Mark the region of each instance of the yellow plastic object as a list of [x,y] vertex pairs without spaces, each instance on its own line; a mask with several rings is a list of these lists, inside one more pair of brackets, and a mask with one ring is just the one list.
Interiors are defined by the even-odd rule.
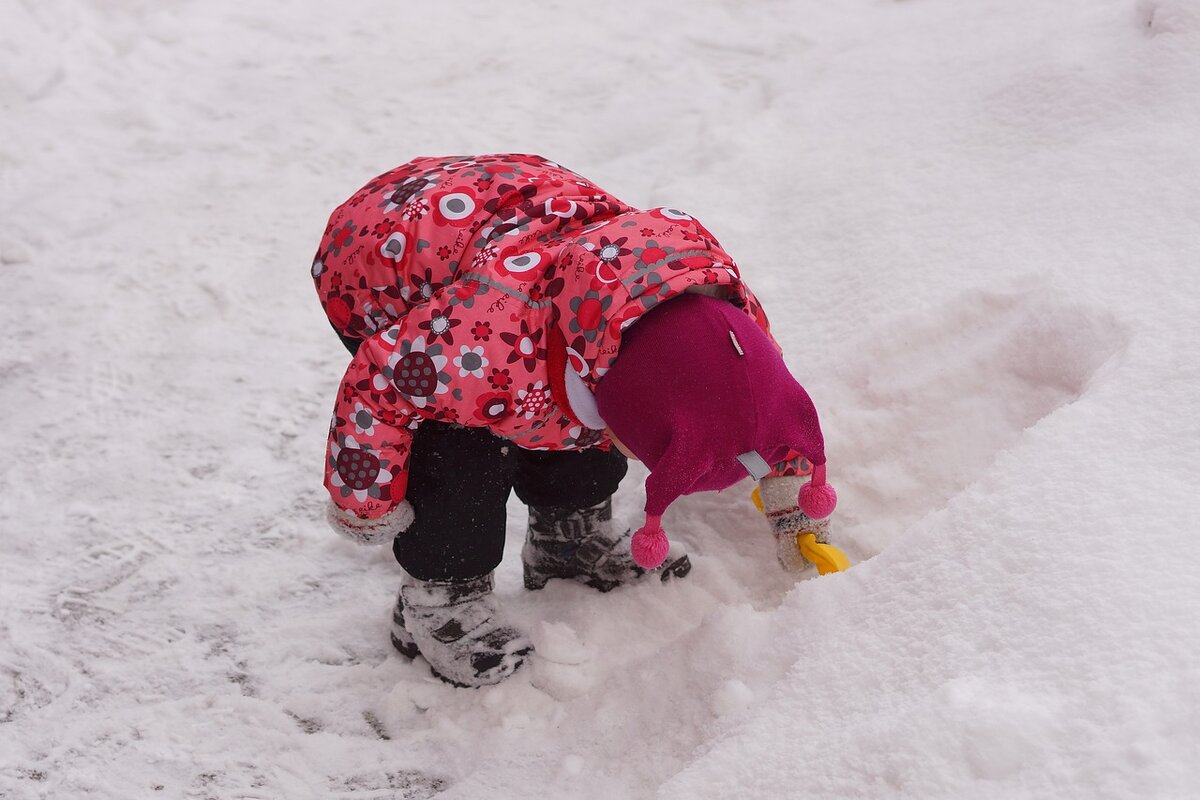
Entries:
[[[820,575],[844,571],[850,567],[850,562],[846,555],[837,548],[831,545],[818,542],[815,533],[809,532],[803,532],[796,535],[796,544],[801,553],[805,558],[816,566]],[[760,488],[756,486],[752,492],[751,499],[760,513],[765,513],[761,495]]]
[[816,566],[820,575],[843,571],[849,568],[850,562],[844,553],[831,545],[818,542],[814,533],[806,532],[797,534],[796,539],[797,545],[802,555]]

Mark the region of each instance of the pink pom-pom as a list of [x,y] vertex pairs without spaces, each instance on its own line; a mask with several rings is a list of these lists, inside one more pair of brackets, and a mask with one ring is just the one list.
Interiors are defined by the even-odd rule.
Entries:
[[647,525],[634,532],[631,543],[631,550],[634,561],[644,569],[654,569],[660,566],[666,558],[671,546],[665,533],[660,527]]
[[836,509],[837,497],[834,487],[826,482],[815,486],[811,481],[800,488],[798,501],[801,509],[805,515],[812,519],[822,519],[829,516]]

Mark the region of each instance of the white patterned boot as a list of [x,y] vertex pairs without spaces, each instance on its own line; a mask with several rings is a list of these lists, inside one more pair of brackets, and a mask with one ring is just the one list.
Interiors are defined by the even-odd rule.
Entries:
[[500,619],[492,593],[494,584],[491,573],[478,578],[453,581],[425,581],[407,578],[400,590],[393,616],[392,643],[401,653],[411,658],[419,653],[429,664],[434,675],[455,686],[474,687],[499,683],[518,669],[533,650],[532,644],[523,633]]

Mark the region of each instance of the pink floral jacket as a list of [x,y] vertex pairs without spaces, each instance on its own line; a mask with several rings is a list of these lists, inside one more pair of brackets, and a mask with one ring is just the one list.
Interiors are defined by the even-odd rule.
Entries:
[[[571,386],[592,389],[618,356],[622,331],[655,305],[695,287],[726,296],[769,332],[765,314],[742,280],[734,262],[699,221],[675,208],[634,209],[567,169],[536,155],[419,158],[373,179],[332,213],[311,269],[318,293],[331,323],[343,337],[364,340],[343,379],[335,405],[327,448],[326,485],[338,507],[364,519],[378,519],[404,500],[412,431],[425,419],[484,427],[524,448],[552,450],[610,446],[602,430],[589,428],[571,403]],[[775,474],[802,474],[809,466],[799,457],[775,466]],[[680,342],[679,358],[687,358],[687,343]]]

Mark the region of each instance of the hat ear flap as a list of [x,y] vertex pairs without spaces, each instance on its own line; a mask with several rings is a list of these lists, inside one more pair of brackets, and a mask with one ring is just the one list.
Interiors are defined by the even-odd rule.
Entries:
[[686,492],[708,468],[694,454],[679,448],[673,440],[646,479],[646,523],[634,533],[631,542],[631,551],[634,561],[643,568],[654,569],[661,565],[669,553],[670,543],[661,525],[661,518],[670,503]]
[[645,482],[647,500],[645,508],[648,515],[661,516],[672,502],[680,496],[689,492],[692,487],[712,466],[704,455],[691,448],[681,447],[678,438],[670,442],[662,455],[654,465]]

